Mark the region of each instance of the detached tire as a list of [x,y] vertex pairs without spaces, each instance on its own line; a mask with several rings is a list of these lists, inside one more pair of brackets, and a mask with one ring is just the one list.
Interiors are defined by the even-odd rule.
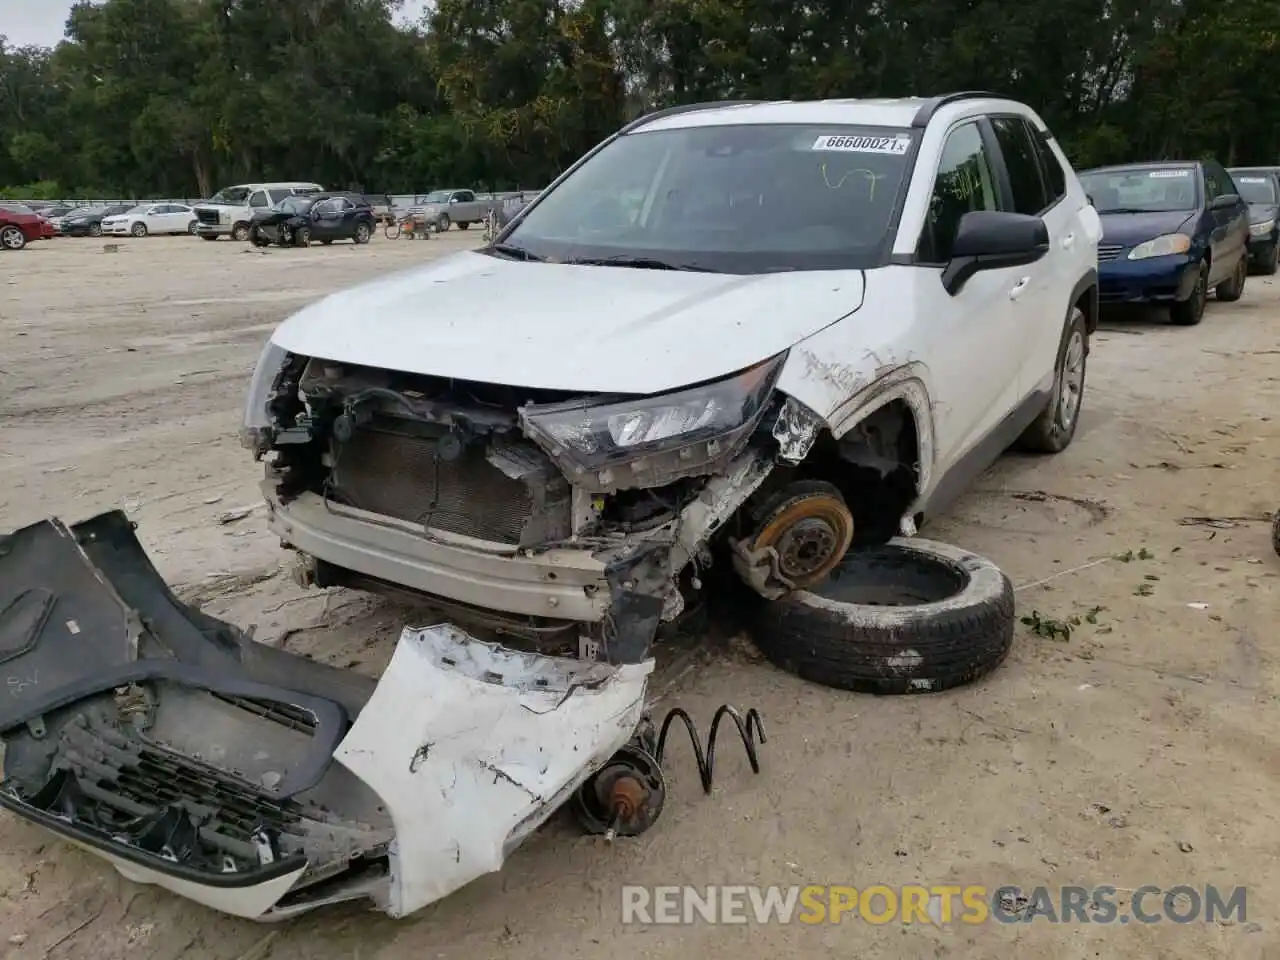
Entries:
[[881,547],[851,550],[825,583],[811,591],[798,591],[774,602],[756,597],[748,631],[765,657],[775,665],[806,680],[832,688],[880,695],[937,692],[969,683],[989,673],[1005,659],[1011,647],[1015,625],[1013,588],[1005,574],[988,559],[946,544],[915,538],[894,540]]

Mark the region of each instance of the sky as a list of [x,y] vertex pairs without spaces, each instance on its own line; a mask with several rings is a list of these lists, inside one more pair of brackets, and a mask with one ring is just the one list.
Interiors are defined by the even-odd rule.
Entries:
[[[0,34],[6,35],[10,44],[14,46],[33,44],[52,46],[62,39],[66,19],[74,0],[0,0]],[[428,0],[406,0],[401,11],[401,19],[418,20]]]

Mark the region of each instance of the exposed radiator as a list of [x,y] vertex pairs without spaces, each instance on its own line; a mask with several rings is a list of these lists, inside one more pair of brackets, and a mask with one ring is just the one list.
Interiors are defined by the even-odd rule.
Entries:
[[436,439],[364,426],[348,441],[336,447],[329,493],[337,500],[363,510],[397,518],[448,532],[511,545],[519,544],[525,526],[535,506],[527,483],[509,476],[488,461],[484,444],[476,442],[466,447],[455,461],[438,458]]

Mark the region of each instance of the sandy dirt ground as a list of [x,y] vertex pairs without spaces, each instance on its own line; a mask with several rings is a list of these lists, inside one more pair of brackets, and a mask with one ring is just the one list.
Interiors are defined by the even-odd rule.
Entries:
[[[1010,661],[982,684],[944,695],[883,699],[837,693],[798,681],[755,659],[746,644],[713,645],[667,696],[705,722],[721,702],[760,708],[769,726],[761,776],[752,776],[736,742],[722,742],[714,795],[703,797],[686,748],[674,747],[667,812],[647,836],[608,847],[557,820],[530,840],[502,871],[403,922],[351,907],[327,910],[276,928],[235,921],[118,877],[109,867],[4,814],[0,822],[0,954],[16,960],[402,958],[771,958],[788,952],[831,957],[991,957],[1015,946],[1027,958],[1264,956],[1280,948],[1280,706],[1276,656],[1280,562],[1270,551],[1267,517],[1280,503],[1280,285],[1254,276],[1241,303],[1211,304],[1202,327],[1183,330],[1142,315],[1109,321],[1094,340],[1081,433],[1059,458],[1005,458],[928,534],[992,556],[1018,585],[1019,616],[1082,620],[1069,639],[1043,637],[1022,626]],[[112,506],[127,509],[163,575],[209,611],[326,661],[376,671],[411,611],[353,593],[303,594],[280,572],[278,544],[265,532],[255,487],[260,471],[236,442],[244,384],[269,329],[295,309],[328,292],[477,242],[457,232],[436,240],[259,252],[240,244],[176,239],[126,241],[111,255],[96,241],[59,240],[0,257],[0,529],[56,515],[72,522]],[[1142,885],[1247,886],[1247,921],[1141,925],[926,925],[622,926],[623,884],[849,884],[1114,885],[1125,896]]]

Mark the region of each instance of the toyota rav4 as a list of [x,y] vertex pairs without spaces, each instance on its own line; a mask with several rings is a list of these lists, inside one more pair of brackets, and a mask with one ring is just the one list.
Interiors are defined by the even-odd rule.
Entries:
[[967,92],[933,99],[696,104],[637,119],[579,160],[486,246],[332,295],[288,319],[272,336],[254,374],[246,411],[245,442],[265,463],[270,527],[302,557],[309,582],[422,593],[463,621],[470,615],[545,639],[560,632],[584,655],[617,663],[644,660],[660,623],[679,617],[701,585],[700,569],[722,557],[763,597],[776,597],[822,580],[850,548],[913,532],[1011,444],[1050,453],[1066,448],[1078,426],[1089,343],[1098,315],[1096,252],[1102,226],[1069,163],[1040,118],[1027,105]]

